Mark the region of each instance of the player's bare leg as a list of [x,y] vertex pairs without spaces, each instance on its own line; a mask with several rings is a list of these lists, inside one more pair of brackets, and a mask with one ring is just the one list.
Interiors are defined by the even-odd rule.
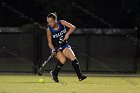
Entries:
[[59,82],[58,78],[58,74],[61,69],[62,68],[64,63],[66,62],[66,58],[62,53],[61,51],[58,51],[55,57],[59,60],[58,61],[56,65],[55,69],[50,72],[51,75],[53,80],[56,82]]
[[79,63],[76,57],[75,56],[75,55],[71,48],[65,48],[63,51],[63,53],[67,58],[71,60],[72,64],[73,67],[78,77],[79,81],[81,81],[87,78],[86,77],[86,76],[81,73]]

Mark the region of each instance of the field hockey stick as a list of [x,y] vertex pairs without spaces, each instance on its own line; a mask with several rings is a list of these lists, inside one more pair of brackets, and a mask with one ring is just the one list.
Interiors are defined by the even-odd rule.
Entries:
[[45,62],[44,60],[44,62],[39,69],[38,74],[39,75],[41,76],[43,73],[43,69],[48,62],[50,62],[50,61],[60,49],[62,45],[67,41],[65,40],[64,40],[55,51],[55,53],[51,53],[51,54]]

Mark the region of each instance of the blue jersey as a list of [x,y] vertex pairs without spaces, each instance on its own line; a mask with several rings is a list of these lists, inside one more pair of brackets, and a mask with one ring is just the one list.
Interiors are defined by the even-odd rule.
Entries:
[[[55,30],[53,27],[49,26],[49,28],[51,32],[52,38],[52,42],[54,46],[54,47],[58,47],[62,42],[64,38],[67,31],[64,25],[63,26],[59,20],[58,21],[58,30]],[[67,44],[67,41],[64,43]]]

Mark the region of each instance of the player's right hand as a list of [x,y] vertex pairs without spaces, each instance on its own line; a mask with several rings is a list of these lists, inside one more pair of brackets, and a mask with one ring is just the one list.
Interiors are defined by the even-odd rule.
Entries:
[[55,55],[56,54],[56,50],[54,50],[56,49],[52,50],[52,54]]

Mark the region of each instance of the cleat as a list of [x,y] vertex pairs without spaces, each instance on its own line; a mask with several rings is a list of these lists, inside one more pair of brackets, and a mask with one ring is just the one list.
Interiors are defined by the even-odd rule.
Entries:
[[59,82],[57,75],[56,76],[53,72],[53,69],[50,73],[54,82]]
[[79,81],[81,81],[87,78],[85,75],[81,75],[83,76],[79,77]]

